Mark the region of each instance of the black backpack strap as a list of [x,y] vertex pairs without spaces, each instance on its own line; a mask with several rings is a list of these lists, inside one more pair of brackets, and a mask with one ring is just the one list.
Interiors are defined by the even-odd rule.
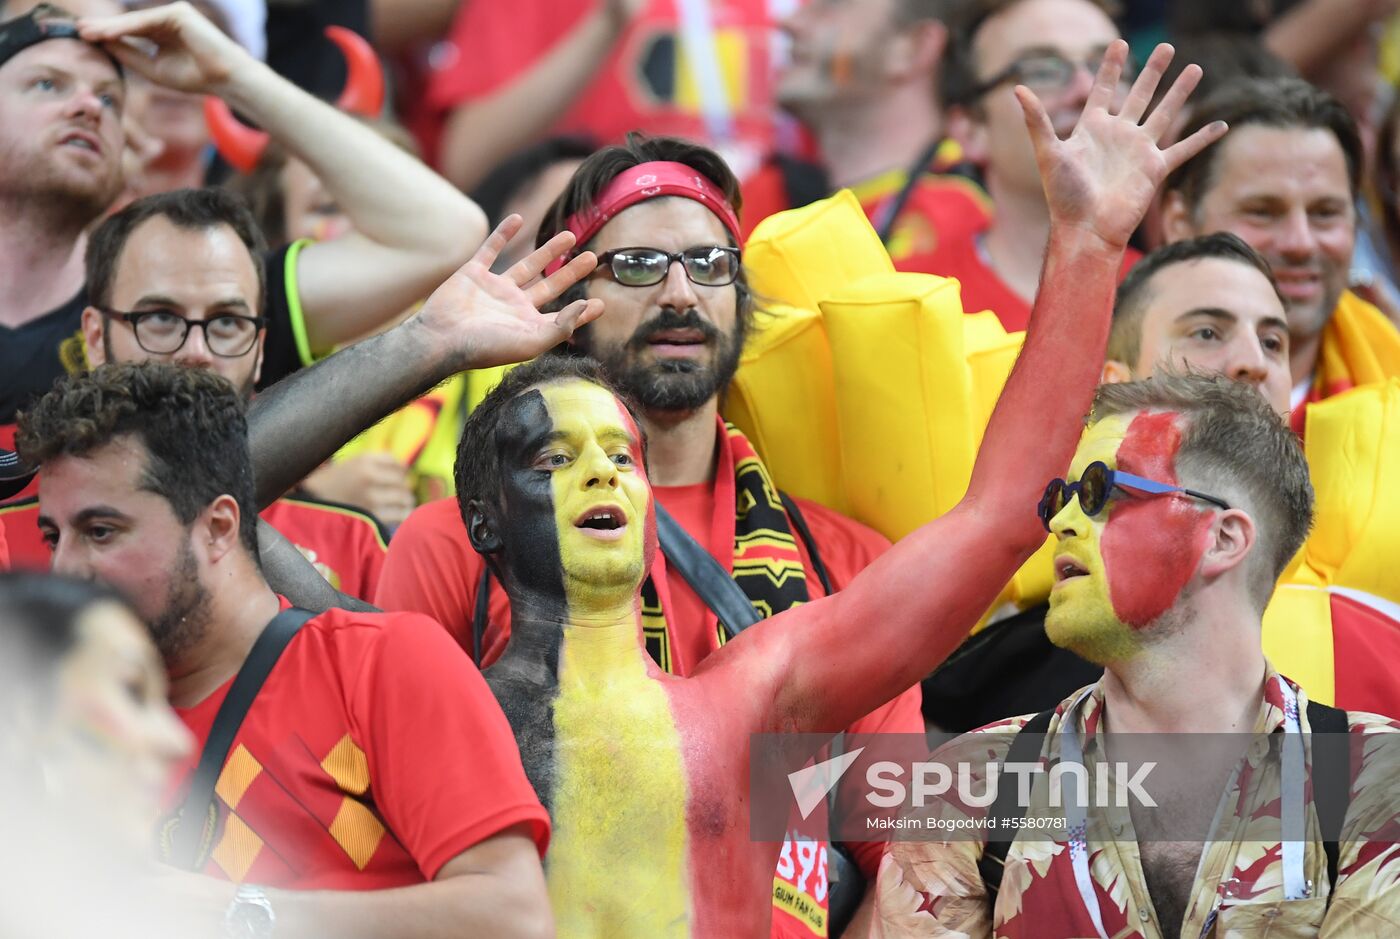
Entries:
[[804,517],[795,500],[786,493],[779,490],[778,495],[789,518],[806,548],[812,563],[813,570],[822,586],[826,597],[836,592],[819,550]]
[[[978,862],[978,868],[986,888],[989,901],[993,903],[1002,881],[1005,862],[1011,844],[1015,838],[1018,829],[1008,822],[1023,818],[1025,807],[1017,804],[1017,786],[998,786],[997,796],[989,810],[987,829],[988,835],[983,854]],[[1041,735],[1045,734],[1055,713],[1053,708],[1036,714],[1020,729],[1012,740],[1003,764],[1036,762],[1040,756]]]
[[484,566],[477,588],[472,626],[472,655],[474,663],[481,667],[483,650],[482,645],[488,618],[491,575],[489,566]]
[[1350,803],[1351,775],[1348,718],[1344,710],[1311,701],[1306,705],[1311,743],[1311,760],[1310,773],[1314,805],[1318,816],[1326,856],[1329,884],[1335,888],[1339,862],[1339,843],[1345,815]]
[[761,619],[748,597],[729,572],[672,517],[659,502],[653,500],[660,547],[669,565],[678,572],[710,610],[714,611],[720,624],[730,639]]
[[179,810],[170,855],[172,865],[191,870],[197,869],[216,783],[244,719],[265,681],[289,643],[302,626],[317,614],[293,607],[281,611],[269,622],[255,642],[219,708],[195,769],[187,795]]

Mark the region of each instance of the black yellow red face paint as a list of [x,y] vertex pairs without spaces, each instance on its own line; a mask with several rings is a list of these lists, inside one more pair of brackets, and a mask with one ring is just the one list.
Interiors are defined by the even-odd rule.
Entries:
[[[1140,646],[1140,633],[1170,610],[1194,575],[1204,551],[1211,516],[1191,500],[1177,496],[1126,497],[1119,492],[1097,518],[1085,517],[1076,498],[1051,523],[1060,538],[1055,557],[1073,562],[1085,575],[1056,583],[1045,627],[1052,641],[1100,664],[1129,658]],[[1176,486],[1175,459],[1181,444],[1181,417],[1171,412],[1110,416],[1086,428],[1068,475],[1073,480],[1092,462],[1103,461],[1108,467]]]

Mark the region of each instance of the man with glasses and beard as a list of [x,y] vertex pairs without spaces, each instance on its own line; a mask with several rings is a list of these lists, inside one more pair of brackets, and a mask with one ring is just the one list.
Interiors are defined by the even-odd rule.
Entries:
[[[728,571],[758,615],[766,617],[842,588],[889,545],[881,535],[822,506],[780,494],[747,439],[719,417],[719,402],[733,376],[755,309],[740,263],[737,182],[720,157],[704,148],[673,139],[632,137],[625,146],[608,148],[587,159],[541,225],[539,243],[566,229],[600,258],[596,274],[560,298],[560,304],[584,297],[601,299],[607,314],[575,335],[575,348],[600,360],[608,378],[638,402],[648,445],[649,474],[659,507],[672,516],[684,535]],[[384,609],[424,612],[446,625],[483,666],[496,661],[509,637],[510,609],[504,590],[487,575],[485,562],[469,544],[455,499],[423,505],[395,534],[375,602]],[[642,590],[647,648],[663,670],[686,676],[727,638],[715,612],[677,569],[672,545],[663,540],[661,554]],[[853,732],[923,732],[919,692],[915,687],[850,727]],[[816,917],[826,918],[826,901],[814,903],[811,917],[775,899],[774,934],[800,936],[817,932]],[[794,887],[801,878],[812,895],[816,871],[806,870],[791,839],[779,862],[778,875],[791,888],[777,894],[802,897]],[[853,845],[853,854],[868,880],[874,874],[881,845]]]

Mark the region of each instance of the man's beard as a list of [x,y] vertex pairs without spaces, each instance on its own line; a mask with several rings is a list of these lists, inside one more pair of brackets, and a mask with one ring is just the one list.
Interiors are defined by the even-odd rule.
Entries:
[[43,218],[47,227],[54,230],[83,230],[101,217],[120,195],[123,183],[120,171],[111,173],[104,179],[95,177],[79,180],[56,169],[52,163],[36,154],[27,156],[11,152],[0,156],[1,171],[6,175],[0,200],[28,205],[36,217]]
[[199,579],[198,565],[190,545],[186,542],[172,569],[165,608],[150,618],[150,630],[152,638],[165,661],[169,663],[177,660],[207,634],[211,622],[210,595]]
[[[614,384],[647,411],[676,412],[694,411],[725,390],[737,370],[747,331],[746,321],[741,311],[732,334],[726,336],[692,307],[683,314],[666,307],[654,318],[642,324],[624,344],[606,350],[595,347],[590,330],[584,330],[579,339],[581,349],[598,359]],[[650,362],[640,362],[640,356],[649,348],[649,338],[661,332],[681,329],[698,331],[712,350],[712,362],[707,364],[691,359],[658,358]]]

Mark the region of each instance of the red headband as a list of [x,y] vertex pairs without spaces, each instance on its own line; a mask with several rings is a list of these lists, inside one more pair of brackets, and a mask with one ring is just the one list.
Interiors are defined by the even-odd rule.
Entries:
[[[663,196],[677,196],[691,199],[704,205],[719,218],[737,244],[742,244],[738,218],[722,191],[711,181],[693,167],[678,162],[654,161],[637,165],[616,176],[595,199],[591,207],[571,215],[564,226],[575,235],[578,247],[586,244],[611,219],[625,209],[640,202]],[[559,259],[549,265],[546,273],[551,273],[563,266],[564,260]]]

